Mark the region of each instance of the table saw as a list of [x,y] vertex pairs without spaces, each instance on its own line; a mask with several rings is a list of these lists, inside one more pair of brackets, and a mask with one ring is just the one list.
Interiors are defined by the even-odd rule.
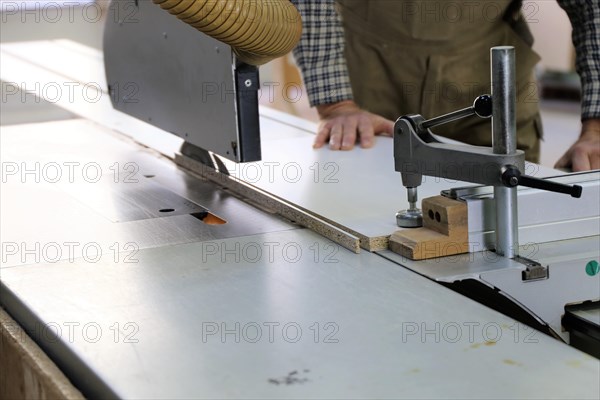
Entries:
[[[522,186],[514,189],[518,204],[518,253],[527,263],[495,252],[494,188],[425,174],[418,190],[421,200],[442,194],[467,206],[468,253],[414,260],[389,249],[390,235],[398,231],[396,211],[411,208],[399,171],[394,168],[394,138],[379,137],[373,149],[344,152],[312,149],[315,124],[266,108],[256,109],[258,73],[250,68],[231,69],[214,80],[230,82],[247,103],[240,114],[237,101],[227,94],[189,91],[181,97],[216,105],[220,110],[204,129],[201,124],[209,114],[187,115],[185,123],[195,131],[173,130],[153,100],[149,104],[145,85],[124,87],[136,78],[110,80],[126,66],[114,61],[107,80],[103,53],[66,40],[2,44],[0,64],[3,102],[47,101],[69,112],[73,118],[2,126],[1,158],[2,162],[1,218],[2,252],[0,301],[3,309],[3,370],[13,369],[11,385],[20,382],[30,396],[56,393],[60,397],[163,398],[598,398],[600,394],[598,347],[600,172],[570,174],[529,163],[522,165],[525,174],[582,190],[580,198]],[[165,40],[179,37],[179,30],[170,26],[156,31]],[[232,52],[227,46],[217,45],[220,62]],[[164,90],[150,94],[172,100],[178,93]],[[33,357],[25,345],[39,346],[44,354]],[[191,57],[167,69],[202,61]],[[141,65],[130,70],[144,80]],[[140,23],[126,29],[143,29]]]

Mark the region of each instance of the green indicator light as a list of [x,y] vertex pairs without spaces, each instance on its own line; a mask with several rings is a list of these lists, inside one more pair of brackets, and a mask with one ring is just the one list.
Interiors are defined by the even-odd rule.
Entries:
[[598,262],[599,261],[594,260],[587,262],[585,269],[586,273],[590,276],[594,276],[598,274],[600,271],[600,266]]

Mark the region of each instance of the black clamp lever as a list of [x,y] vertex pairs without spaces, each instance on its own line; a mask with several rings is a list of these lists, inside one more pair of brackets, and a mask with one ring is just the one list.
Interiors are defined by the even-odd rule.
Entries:
[[488,93],[477,97],[474,101],[472,106],[440,116],[423,121],[419,124],[418,128],[422,130],[428,129],[433,127],[460,119],[469,116],[475,115],[481,118],[488,118],[492,116],[492,97]]
[[522,174],[516,166],[512,165],[508,165],[504,169],[501,176],[501,180],[504,185],[508,187],[515,187],[519,185],[554,192],[568,194],[572,197],[576,198],[580,198],[582,193],[582,187],[578,185],[568,185],[537,178]]

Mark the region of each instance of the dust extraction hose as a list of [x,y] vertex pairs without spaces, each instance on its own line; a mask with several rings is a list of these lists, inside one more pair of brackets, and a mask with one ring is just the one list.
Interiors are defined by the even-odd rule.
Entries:
[[154,3],[191,26],[208,35],[231,46],[238,57],[247,64],[260,65],[286,54],[292,50],[300,39],[302,28],[302,23],[300,15],[294,5],[288,0],[153,0]]

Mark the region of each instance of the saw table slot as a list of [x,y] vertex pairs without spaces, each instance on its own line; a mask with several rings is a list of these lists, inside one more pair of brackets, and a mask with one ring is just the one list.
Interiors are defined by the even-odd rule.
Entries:
[[[144,178],[133,176],[121,176],[117,174],[105,175],[96,182],[91,180],[60,186],[65,192],[96,212],[113,222],[127,222],[155,218],[161,218],[187,214],[200,214],[205,216],[210,214],[207,209],[191,201],[180,196],[148,178]],[[214,216],[208,219],[196,217],[204,222],[217,225],[226,222]],[[222,223],[216,223],[219,219]]]
[[192,213],[191,215],[204,223],[208,225],[222,225],[227,223],[227,221],[207,211],[203,211],[205,212]]

